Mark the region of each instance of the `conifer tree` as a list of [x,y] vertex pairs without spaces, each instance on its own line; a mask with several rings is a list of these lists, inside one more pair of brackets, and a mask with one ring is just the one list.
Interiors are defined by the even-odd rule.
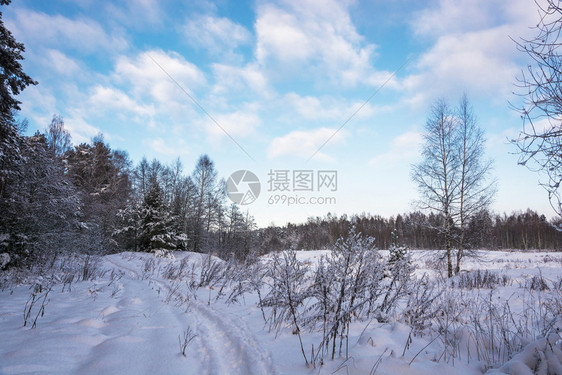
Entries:
[[163,201],[162,190],[157,182],[153,180],[145,197],[141,211],[141,218],[142,222],[140,230],[139,242],[140,250],[150,252],[155,252],[159,250],[167,251],[176,249],[178,238],[173,228],[174,226],[173,217],[169,214],[166,206]]

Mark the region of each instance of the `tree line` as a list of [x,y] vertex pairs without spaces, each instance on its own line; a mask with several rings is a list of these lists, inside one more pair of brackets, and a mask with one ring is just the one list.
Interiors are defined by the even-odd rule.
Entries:
[[[29,136],[23,135],[26,121],[9,120],[2,128],[0,167],[0,252],[9,254],[15,264],[41,261],[67,251],[102,253],[127,250],[136,251],[183,250],[214,253],[225,258],[232,256],[243,259],[249,255],[288,249],[331,249],[338,239],[348,233],[354,221],[358,232],[375,238],[377,248],[386,249],[391,246],[394,232],[400,245],[415,249],[441,249],[446,247],[442,234],[445,218],[443,214],[418,211],[388,218],[367,214],[349,217],[328,214],[324,217],[309,218],[306,223],[257,228],[252,216],[241,211],[238,205],[226,201],[224,180],[220,179],[213,161],[206,155],[201,155],[190,173],[186,173],[179,159],[170,165],[144,159],[134,166],[126,152],[112,149],[101,136],[73,147],[62,117],[54,116],[46,131]],[[561,235],[544,216],[532,211],[500,215],[482,209],[470,218],[462,235],[465,248],[512,249],[562,249]],[[452,223],[450,245],[456,247],[461,237],[461,230]]]
[[[442,234],[446,217],[442,213],[417,211],[388,218],[370,214],[337,216],[329,214],[324,217],[309,218],[306,223],[258,228],[252,216],[241,211],[238,205],[227,202],[224,179],[220,179],[213,161],[206,155],[200,156],[191,172],[186,172],[179,159],[169,165],[144,159],[134,166],[126,152],[112,149],[100,135],[85,143],[73,147],[62,117],[56,115],[44,133],[37,132],[32,136],[22,135],[27,123],[13,118],[2,126],[0,165],[0,252],[8,254],[15,266],[47,261],[60,254],[72,251],[100,254],[127,250],[153,252],[183,250],[216,254],[224,258],[233,257],[244,259],[249,255],[289,249],[332,249],[339,238],[346,235],[354,222],[357,232],[375,239],[375,247],[387,250],[393,243],[413,249],[443,249],[448,246]],[[545,216],[532,211],[498,215],[483,209],[470,216],[462,232],[455,222],[450,223],[449,246],[456,250],[462,238],[464,249],[562,249],[562,237],[555,227],[558,223],[548,221]]]
[[[306,223],[297,224],[289,223],[283,226],[271,226],[257,230],[258,243],[265,251],[277,251],[292,248],[300,250],[315,249],[331,249],[340,237],[345,236],[354,222],[357,232],[374,238],[374,243],[378,249],[388,249],[395,245],[415,249],[447,249],[442,234],[442,227],[445,219],[443,215],[416,211],[386,218],[378,215],[365,214],[349,216],[344,214],[340,216],[329,214],[323,217],[309,218]],[[555,226],[560,224],[555,221],[550,221],[543,215],[529,209],[524,212],[514,212],[510,214],[494,214],[487,210],[482,210],[472,217],[468,224],[464,236],[464,245],[467,250],[479,249],[502,250],[516,249],[521,250],[562,250],[562,236]],[[451,238],[452,246],[456,251],[457,242],[460,238],[460,230],[453,226]]]
[[198,252],[214,252],[220,255],[242,258],[255,249],[252,232],[256,229],[253,217],[242,212],[236,204],[227,205],[224,180],[219,178],[213,162],[207,155],[202,155],[198,160],[192,173],[186,173],[179,159],[169,166],[155,159],[149,162],[144,158],[135,167],[126,152],[112,149],[100,135],[85,143],[72,147],[70,136],[61,116],[55,115],[45,133],[36,132],[32,137],[23,135],[26,124],[13,119],[2,127],[0,170],[0,242],[0,252],[7,253],[17,265],[40,261],[62,252],[72,250],[89,253],[103,253],[126,250],[154,252],[158,251],[187,250]]

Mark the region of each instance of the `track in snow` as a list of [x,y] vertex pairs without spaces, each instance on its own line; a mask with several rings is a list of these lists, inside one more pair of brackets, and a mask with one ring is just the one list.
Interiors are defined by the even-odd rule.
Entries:
[[[232,320],[225,311],[218,312],[209,306],[193,298],[189,303],[189,307],[186,314],[186,320],[190,322],[192,327],[196,332],[197,336],[188,348],[188,352],[195,352],[199,354],[200,371],[205,374],[251,375],[270,374],[276,373],[270,353],[261,346],[244,322]],[[107,256],[107,260],[120,270],[126,271],[128,275],[138,279],[142,278],[140,272],[135,269],[124,259],[117,259]],[[168,293],[171,289],[169,283],[165,280],[156,279],[152,276],[149,280],[158,285]],[[172,304],[167,304],[168,308],[179,310]],[[122,292],[126,294],[126,289]]]

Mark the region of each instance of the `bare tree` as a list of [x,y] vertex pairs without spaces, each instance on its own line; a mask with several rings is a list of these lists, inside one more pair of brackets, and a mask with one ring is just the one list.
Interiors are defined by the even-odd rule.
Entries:
[[456,259],[455,274],[459,274],[461,261],[464,256],[465,246],[465,236],[471,219],[480,212],[488,208],[496,192],[496,179],[489,179],[492,168],[492,161],[484,159],[485,139],[483,130],[478,125],[471,105],[465,93],[460,101],[457,114],[458,122],[458,139],[457,144],[461,171],[460,175],[459,190],[458,224],[460,229]]
[[70,133],[65,129],[64,122],[62,116],[58,115],[53,115],[52,120],[47,130],[46,135],[47,142],[50,150],[56,156],[62,156],[66,152],[71,149],[72,145]]
[[[457,246],[455,273],[460,272],[460,264],[464,254],[466,232],[471,218],[480,211],[487,208],[492,201],[495,190],[495,181],[489,181],[492,165],[491,161],[484,160],[485,139],[483,132],[478,126],[472,109],[465,94],[457,110],[453,111],[443,99],[439,100],[433,105],[431,114],[426,123],[425,143],[422,150],[423,161],[413,166],[412,179],[417,185],[421,198],[419,202],[420,207],[444,215],[441,231],[444,237],[446,252],[448,277],[453,276],[453,248],[455,238]],[[453,237],[457,232],[459,237]]]
[[527,166],[531,170],[540,171],[545,177],[540,183],[547,191],[551,205],[558,215],[562,217],[562,198],[560,187],[562,180],[562,146],[561,142],[562,128],[562,60],[559,49],[561,45],[559,38],[562,32],[562,6],[558,0],[546,0],[546,2],[536,2],[540,19],[535,27],[536,35],[533,39],[520,38],[516,43],[519,50],[531,58],[533,63],[529,64],[518,79],[518,85],[521,95],[524,99],[523,106],[514,108],[520,112],[524,121],[523,129],[517,138],[512,140],[513,144],[517,146],[520,156],[518,164]]
[[426,123],[426,133],[424,137],[425,143],[422,150],[423,160],[412,168],[412,179],[417,185],[421,198],[419,202],[421,208],[439,212],[444,215],[444,221],[442,229],[444,235],[448,268],[447,272],[449,277],[453,276],[452,257],[452,228],[454,211],[453,206],[459,201],[459,160],[456,148],[456,120],[451,110],[442,98],[433,105],[430,116]]
[[214,211],[209,209],[213,200],[208,198],[213,197],[217,187],[217,173],[214,167],[214,164],[207,155],[201,155],[192,174],[192,180],[196,188],[196,204],[194,216],[194,230],[192,242],[193,251],[200,251],[204,243],[210,229],[210,217]]

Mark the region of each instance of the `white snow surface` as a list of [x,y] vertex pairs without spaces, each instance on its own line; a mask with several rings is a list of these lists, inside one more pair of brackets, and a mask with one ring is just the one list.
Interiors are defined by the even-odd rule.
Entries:
[[[432,342],[430,337],[416,337],[402,356],[411,328],[398,322],[353,322],[350,331],[350,358],[326,359],[322,367],[306,368],[297,338],[289,329],[279,332],[270,332],[265,324],[254,293],[247,293],[236,303],[227,304],[224,298],[217,298],[218,286],[188,290],[186,279],[180,276],[172,279],[163,276],[167,266],[187,262],[187,268],[196,269],[206,258],[199,253],[176,252],[173,259],[155,258],[152,254],[122,253],[102,257],[98,263],[99,277],[86,281],[74,281],[68,286],[62,281],[54,285],[47,297],[42,317],[40,313],[41,300],[37,301],[31,310],[31,321],[38,315],[34,329],[29,322],[24,328],[24,312],[34,287],[29,284],[12,285],[0,292],[0,374],[245,374],[408,374],[425,375],[448,374],[481,374],[488,370],[477,361],[468,362],[460,360],[452,363],[437,360],[441,351],[438,341]],[[464,270],[485,269],[498,270],[522,281],[540,273],[553,281],[562,274],[562,254],[543,252],[502,252],[480,251],[478,260],[466,260]],[[437,272],[427,267],[430,251],[412,251],[417,276],[427,272],[437,278]],[[298,259],[309,261],[311,268],[326,251],[298,251]],[[187,348],[185,357],[181,354],[179,340],[189,326],[196,336]],[[322,338],[319,332],[308,332],[302,337],[307,351]],[[526,354],[522,353],[516,364],[507,363],[495,373],[510,373]],[[508,287],[508,292],[513,293],[514,287]],[[146,269],[152,263],[153,269]]]

